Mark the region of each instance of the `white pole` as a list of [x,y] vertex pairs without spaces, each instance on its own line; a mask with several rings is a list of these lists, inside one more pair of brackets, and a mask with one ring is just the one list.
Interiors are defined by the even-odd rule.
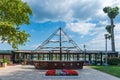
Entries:
[[86,62],[86,45],[84,43],[84,65]]
[[107,56],[108,58],[107,49],[107,40],[108,34],[105,34],[105,68],[106,72],[108,69],[108,65]]

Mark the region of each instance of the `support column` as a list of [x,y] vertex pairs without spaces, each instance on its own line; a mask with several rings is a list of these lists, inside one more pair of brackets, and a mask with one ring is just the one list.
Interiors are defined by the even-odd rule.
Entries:
[[43,55],[43,59],[41,60],[44,60],[44,52]]
[[101,55],[101,60],[100,65],[102,65],[102,52]]
[[91,54],[89,54],[89,61],[91,64]]
[[67,50],[67,62],[69,59],[69,54]]
[[74,62],[75,57],[73,53],[72,52],[73,60]]
[[49,54],[48,57],[49,55],[49,60],[51,60],[51,52],[49,50]]
[[40,60],[40,54],[38,52],[38,60]]
[[12,62],[15,63],[15,53],[13,53],[12,56]]
[[33,52],[31,55],[31,60],[33,60]]
[[95,66],[97,63],[97,56],[95,52]]
[[62,45],[61,40],[62,42],[61,37],[61,27],[60,30],[60,44],[59,42],[60,46],[60,62],[62,59]]
[[79,60],[79,54],[77,54],[77,60]]

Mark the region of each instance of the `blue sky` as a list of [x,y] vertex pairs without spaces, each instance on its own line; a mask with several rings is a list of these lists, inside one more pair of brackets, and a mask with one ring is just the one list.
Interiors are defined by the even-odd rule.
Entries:
[[[64,30],[78,45],[81,49],[83,49],[83,45],[85,44],[88,50],[105,50],[105,43],[104,34],[107,33],[105,29],[105,26],[110,24],[109,18],[107,16],[102,10],[105,6],[115,7],[116,6],[120,7],[120,1],[118,0],[22,0],[24,1],[28,3],[28,4],[31,8],[33,12],[33,17],[32,15],[30,19],[31,23],[30,25],[22,25],[21,28],[31,35],[30,40],[30,42],[28,42],[27,41],[26,46],[19,46],[19,49],[22,50],[34,50],[55,31],[61,26]],[[115,31],[115,38],[116,50],[120,52],[120,13],[115,19],[115,26],[116,24]],[[5,43],[0,43],[0,50],[4,49],[5,50],[10,50],[12,49],[11,46]],[[111,50],[110,40],[108,40],[108,49]]]

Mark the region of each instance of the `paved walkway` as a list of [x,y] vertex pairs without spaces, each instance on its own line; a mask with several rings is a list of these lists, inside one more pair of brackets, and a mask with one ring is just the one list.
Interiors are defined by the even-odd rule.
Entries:
[[84,67],[84,69],[80,70],[78,70],[79,74],[79,76],[75,77],[47,77],[44,75],[46,70],[37,70],[33,67],[35,66],[30,66],[26,65],[28,66],[16,65],[18,66],[10,66],[6,68],[0,68],[0,80],[120,80],[120,78],[115,77],[105,73],[92,69],[88,67]]

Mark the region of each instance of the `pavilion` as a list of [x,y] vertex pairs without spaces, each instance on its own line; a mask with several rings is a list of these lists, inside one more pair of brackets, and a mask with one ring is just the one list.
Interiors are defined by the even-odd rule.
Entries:
[[[35,60],[42,61],[84,61],[86,64],[86,62],[92,64],[99,65],[103,65],[105,61],[105,55],[106,51],[89,50],[84,50],[86,51],[81,50],[75,42],[64,32],[62,28],[59,28],[59,29],[55,31],[52,35],[39,46],[34,50],[0,50],[0,59],[6,58],[10,60],[14,63],[22,64],[25,60],[27,63],[28,64],[33,64],[34,59]],[[116,57],[118,56],[118,52],[107,51],[108,57]]]

